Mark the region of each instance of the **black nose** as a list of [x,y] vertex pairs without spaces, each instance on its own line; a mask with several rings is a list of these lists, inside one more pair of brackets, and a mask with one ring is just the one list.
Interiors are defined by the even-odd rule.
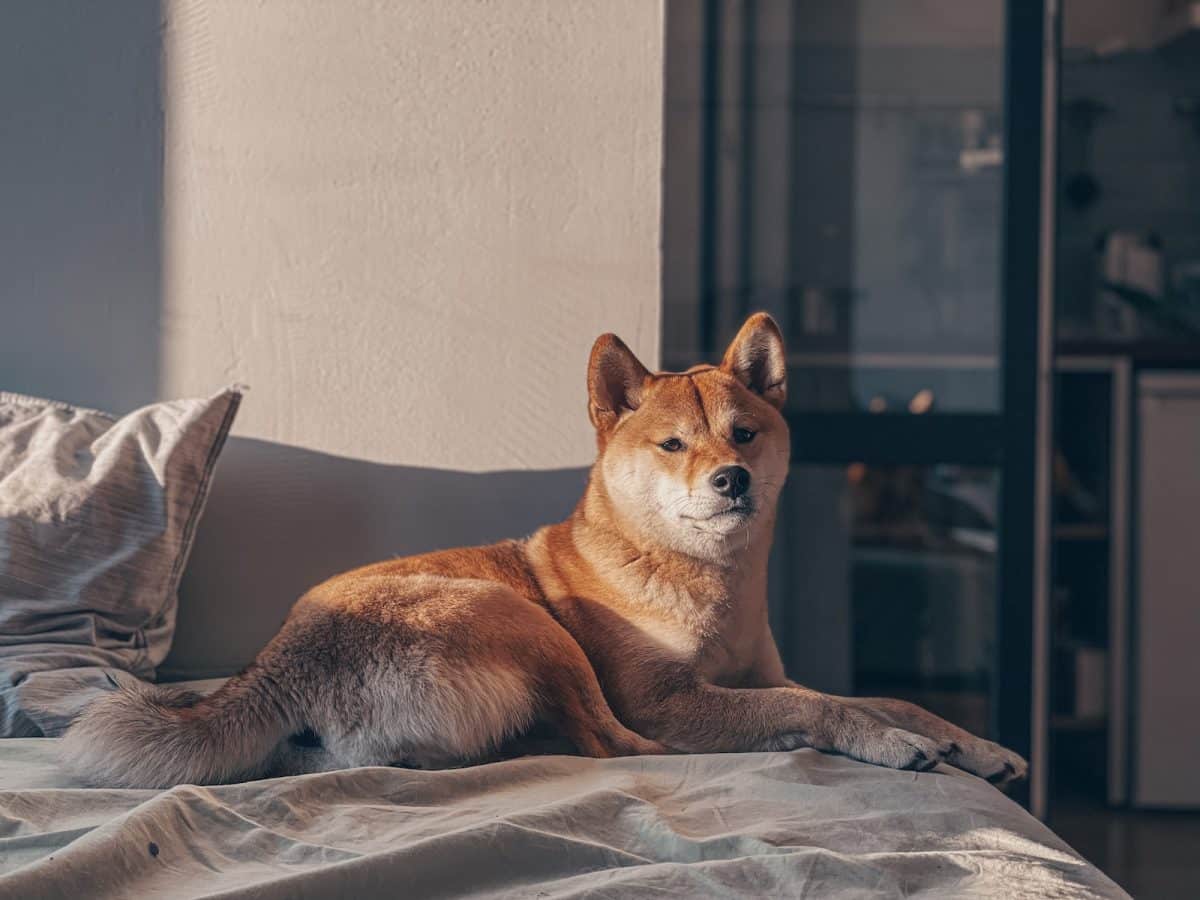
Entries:
[[710,479],[711,485],[718,494],[732,498],[738,498],[748,491],[751,481],[751,476],[748,470],[740,466],[726,466],[714,472]]

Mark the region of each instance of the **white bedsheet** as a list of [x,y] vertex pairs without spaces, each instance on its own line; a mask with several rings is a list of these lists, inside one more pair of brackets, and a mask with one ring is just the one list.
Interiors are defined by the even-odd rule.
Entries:
[[530,758],[443,772],[368,768],[207,788],[185,786],[162,792],[84,788],[57,768],[53,739],[0,740],[0,898],[369,897],[947,897],[1125,897],[1119,888],[990,784],[947,768],[923,774],[887,770],[809,751],[595,760],[557,756]]

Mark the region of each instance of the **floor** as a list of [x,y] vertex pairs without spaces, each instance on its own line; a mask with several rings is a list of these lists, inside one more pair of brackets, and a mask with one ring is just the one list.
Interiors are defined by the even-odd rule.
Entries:
[[1200,813],[1150,812],[1114,810],[1080,799],[1064,799],[1053,804],[1049,824],[1065,841],[1139,900],[1200,899]]

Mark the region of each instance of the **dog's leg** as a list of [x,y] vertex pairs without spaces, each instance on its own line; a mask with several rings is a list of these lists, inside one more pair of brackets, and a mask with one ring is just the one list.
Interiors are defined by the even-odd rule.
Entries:
[[540,637],[543,642],[544,654],[539,673],[543,694],[549,702],[548,717],[558,725],[583,755],[602,758],[634,755],[671,753],[670,749],[659,742],[646,739],[623,725],[617,719],[604,696],[594,671],[585,654],[570,634],[547,614],[547,624]]
[[[864,711],[831,696],[800,687],[749,689],[726,688],[688,679],[685,672],[678,672],[674,678],[663,672],[658,685],[647,684],[623,705],[632,724],[641,732],[651,734],[675,748],[689,752],[726,752],[793,749],[805,746],[892,768],[926,770],[946,759],[952,751],[951,743],[887,724]],[[658,687],[663,683],[673,686],[669,693]]]
[[497,582],[429,576],[398,577],[376,576],[357,583],[355,604],[312,603],[295,626],[296,658],[335,661],[309,678],[322,687],[310,690],[305,721],[330,761],[297,752],[283,762],[300,766],[343,767],[398,764],[416,768],[446,768],[492,758],[497,750],[542,719],[558,724],[582,754],[599,757],[667,752],[666,747],[633,733],[616,719],[579,644],[548,611]]
[[[905,701],[881,698],[832,697],[828,700],[863,712],[885,725],[923,736],[950,747],[945,759],[949,763],[998,784],[1025,777],[1028,769],[1026,761],[1017,754],[993,742],[980,738],[916,705]],[[747,683],[756,687],[790,687],[802,690],[808,690],[787,678],[775,643],[769,631],[764,629],[758,650],[758,657]]]
[[950,752],[945,759],[950,764],[984,778],[995,784],[1001,784],[1027,776],[1028,763],[1019,755],[995,743],[978,737],[915,704],[906,701],[886,698],[836,698],[841,702],[863,711],[885,724],[905,729],[939,741],[950,741]]

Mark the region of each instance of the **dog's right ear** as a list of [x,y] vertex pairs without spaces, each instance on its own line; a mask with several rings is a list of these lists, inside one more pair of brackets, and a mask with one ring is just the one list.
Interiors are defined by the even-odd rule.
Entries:
[[589,417],[597,431],[605,432],[614,427],[623,416],[637,409],[641,402],[649,372],[620,338],[611,333],[600,336],[595,343],[590,354],[588,369]]

